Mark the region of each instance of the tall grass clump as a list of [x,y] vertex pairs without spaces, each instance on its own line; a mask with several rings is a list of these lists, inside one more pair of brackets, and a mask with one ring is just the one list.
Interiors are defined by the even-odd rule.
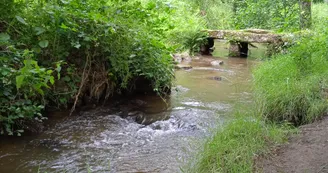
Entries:
[[191,169],[185,172],[198,173],[238,172],[248,173],[247,172],[251,173],[254,169],[254,162],[258,154],[259,155],[268,152],[268,147],[274,145],[282,143],[286,140],[286,135],[288,130],[287,126],[282,127],[272,124],[268,124],[264,121],[261,118],[257,112],[251,109],[252,107],[247,108],[242,111],[238,111],[233,114],[235,119],[232,120],[217,130],[213,137],[208,139],[205,144],[203,150],[202,149],[197,157],[197,161],[191,167]]
[[307,36],[299,40],[297,44],[291,48],[290,48],[288,53],[279,55],[268,61],[260,65],[254,72],[254,76],[256,100],[263,112],[263,116],[268,120],[276,122],[282,122],[287,121],[292,123],[295,125],[300,125],[312,122],[326,114],[328,106],[327,100],[328,82],[328,33],[326,29],[328,25],[328,19],[321,21],[320,25],[315,26],[316,30],[314,30],[311,36]]

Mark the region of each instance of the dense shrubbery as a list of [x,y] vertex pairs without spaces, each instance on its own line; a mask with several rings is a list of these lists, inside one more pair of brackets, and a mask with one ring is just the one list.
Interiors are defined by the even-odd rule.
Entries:
[[234,9],[236,15],[235,20],[235,26],[237,29],[252,28],[271,29],[279,31],[296,31],[300,29],[299,20],[300,22],[300,15],[299,9],[298,0],[270,0],[272,1],[264,0],[250,0],[242,1],[236,0],[235,3],[235,11]]
[[205,19],[207,28],[210,29],[231,29],[235,28],[234,23],[233,4],[233,0],[189,0],[194,7],[199,8],[199,14]]
[[[193,10],[186,11],[189,7],[181,1],[163,2],[158,0],[130,1],[105,0],[97,1],[88,0],[84,1],[75,0],[65,1],[11,1],[1,2],[1,10],[8,13],[0,13],[0,78],[1,84],[0,107],[0,132],[9,134],[20,133],[24,129],[23,120],[42,120],[41,112],[45,106],[54,106],[59,107],[74,103],[73,108],[83,99],[97,101],[108,98],[112,93],[133,88],[134,82],[137,78],[144,78],[151,82],[152,88],[160,94],[171,87],[171,83],[174,77],[171,53],[175,51],[193,47],[199,42],[197,34],[201,28],[202,20],[195,15]],[[193,42],[187,41],[196,36]]]
[[326,20],[322,20],[322,25],[316,26],[317,30],[310,35],[299,40],[298,44],[289,49],[289,53],[278,55],[271,60],[263,64],[256,69],[254,74],[255,78],[255,91],[258,103],[263,112],[263,116],[272,121],[279,122],[288,121],[298,125],[311,122],[319,118],[326,113],[328,105],[327,103],[328,79],[327,80],[328,72],[328,33],[326,29],[328,26],[328,17]]
[[322,22],[328,19],[328,3],[320,3],[316,4],[313,4],[312,13],[312,20],[313,24],[312,25],[314,29],[322,28],[320,29],[325,30],[322,27],[325,27],[325,25],[322,25]]
[[299,4],[299,0],[270,0],[272,1],[264,0],[203,0],[199,1],[194,0],[190,1],[201,10],[201,14],[203,14],[206,21],[208,29],[238,29],[253,28],[268,29],[275,30],[280,32],[285,31],[296,31],[300,29],[300,19],[299,15],[300,13]]

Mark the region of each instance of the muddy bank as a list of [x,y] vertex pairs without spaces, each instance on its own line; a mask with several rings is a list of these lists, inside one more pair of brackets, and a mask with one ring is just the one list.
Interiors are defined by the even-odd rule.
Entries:
[[325,117],[324,119],[315,123],[302,126],[299,133],[291,137],[288,143],[282,146],[276,148],[272,151],[270,155],[264,156],[257,161],[258,172],[271,173],[327,173],[328,171],[328,117]]

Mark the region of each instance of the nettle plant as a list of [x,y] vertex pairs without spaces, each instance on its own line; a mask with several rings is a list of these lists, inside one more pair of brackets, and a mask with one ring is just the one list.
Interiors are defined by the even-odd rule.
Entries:
[[[8,42],[10,38],[9,34],[0,33],[0,41],[2,49],[0,55],[0,86],[1,90],[0,95],[0,134],[16,135],[20,136],[26,127],[24,125],[23,120],[37,121],[41,121],[44,119],[41,113],[44,108],[46,101],[43,99],[45,91],[49,89],[55,82],[54,71],[50,69],[40,67],[34,59],[34,53],[29,50],[21,50],[16,48]],[[60,68],[56,68],[57,72],[59,72]],[[60,67],[60,64],[55,64],[59,67]]]

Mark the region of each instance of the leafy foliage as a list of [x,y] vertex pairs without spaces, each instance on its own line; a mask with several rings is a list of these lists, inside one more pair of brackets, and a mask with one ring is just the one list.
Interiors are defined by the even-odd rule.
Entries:
[[97,101],[108,98],[110,94],[117,92],[128,90],[133,87],[135,79],[141,77],[150,81],[153,89],[160,94],[170,89],[174,77],[171,53],[175,51],[180,51],[194,47],[198,44],[198,40],[194,41],[188,41],[201,31],[202,19],[196,15],[194,10],[187,10],[190,6],[183,2],[175,0],[165,2],[158,0],[134,0],[130,1],[110,0],[93,1],[89,0],[47,1],[42,0],[38,1],[10,1],[2,2],[0,9],[7,12],[0,15],[0,66],[2,85],[5,94],[0,95],[1,101],[0,128],[3,133],[12,134],[24,128],[21,121],[35,118],[42,119],[41,114],[44,107],[62,107],[74,102],[74,106],[82,97]]
[[279,32],[287,31],[289,32],[298,31],[300,28],[300,14],[299,1],[297,0],[228,0],[192,0],[191,3],[200,9],[200,13],[203,17],[207,23],[207,27],[210,29],[246,29],[251,28],[268,29],[275,30]]
[[13,47],[8,47],[7,52],[0,57],[0,84],[2,91],[0,94],[0,134],[8,133],[10,135],[16,134],[20,135],[23,131],[24,126],[20,122],[21,119],[34,120],[42,121],[41,111],[42,111],[46,102],[42,99],[44,96],[44,91],[51,87],[48,85],[53,85],[55,79],[53,75],[53,70],[40,67],[37,62],[38,61],[33,60],[33,53],[28,50],[21,51]]
[[251,28],[272,29],[280,31],[295,31],[299,30],[299,13],[300,15],[299,9],[298,0],[269,0],[271,1],[265,0],[251,0],[241,1],[237,0],[235,6],[236,6],[235,11],[236,16],[235,19],[235,27],[238,29]]
[[195,8],[199,8],[199,15],[203,17],[206,22],[206,25],[208,29],[230,29],[235,28],[234,25],[233,1],[234,0],[189,0],[194,7]]

